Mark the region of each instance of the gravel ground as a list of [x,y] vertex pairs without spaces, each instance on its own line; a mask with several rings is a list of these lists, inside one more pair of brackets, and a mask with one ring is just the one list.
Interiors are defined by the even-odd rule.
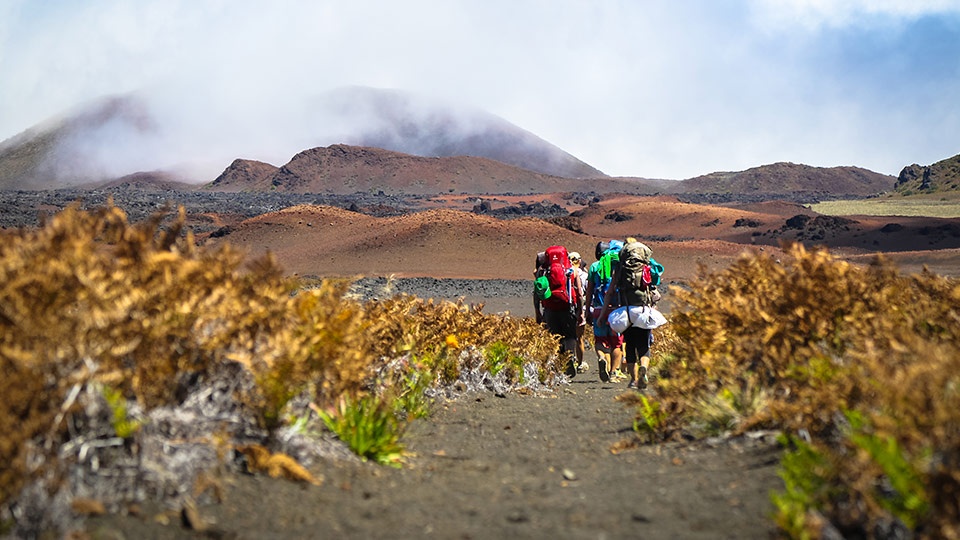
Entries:
[[[396,294],[408,294],[427,299],[446,300],[455,302],[462,297],[466,304],[483,304],[485,313],[504,314],[508,312],[511,316],[530,317],[534,315],[531,295],[533,288],[533,280],[467,279],[442,279],[426,277],[388,279],[381,277],[370,277],[357,280],[350,292],[362,300],[367,300],[386,297]],[[658,305],[661,312],[669,314],[673,303],[669,293],[670,286],[684,286],[679,283],[671,283],[665,289],[665,297]]]
[[425,277],[391,279],[379,277],[371,277],[358,280],[350,291],[363,300],[387,297],[396,294],[408,294],[426,299],[445,300],[455,302],[461,297],[466,305],[484,304],[483,313],[504,314],[508,312],[515,317],[533,316],[531,292],[533,288],[533,280],[503,280],[441,279]]
[[351,291],[365,300],[379,297],[385,294],[395,294],[400,293],[413,295],[423,298],[435,298],[455,300],[459,297],[480,297],[487,298],[529,296],[533,288],[533,280],[497,280],[443,279],[426,277],[389,279],[380,277],[358,279]]
[[230,476],[223,479],[223,501],[197,507],[195,522],[203,523],[201,530],[181,524],[179,513],[148,503],[134,515],[109,515],[87,521],[85,530],[95,538],[157,539],[190,538],[445,538],[484,539],[771,538],[775,536],[769,492],[784,489],[776,471],[781,450],[770,433],[754,433],[744,437],[612,449],[632,436],[633,411],[614,400],[627,389],[622,385],[601,382],[589,372],[552,391],[523,395],[511,392],[499,396],[481,390],[438,402],[429,418],[415,421],[403,439],[412,456],[402,470],[345,460],[319,462],[312,469],[325,480],[318,487],[258,476]]

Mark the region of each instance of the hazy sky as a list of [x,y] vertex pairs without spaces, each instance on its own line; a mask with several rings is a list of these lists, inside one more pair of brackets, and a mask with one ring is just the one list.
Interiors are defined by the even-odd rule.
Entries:
[[105,95],[138,91],[150,96],[182,139],[184,151],[203,151],[212,159],[255,158],[281,165],[300,149],[284,133],[311,97],[346,84],[399,89],[487,110],[539,136],[610,175],[678,179],[784,161],[821,166],[855,165],[896,176],[904,165],[932,163],[960,153],[960,0],[570,0],[384,1],[342,0],[0,0],[0,141],[83,102]]

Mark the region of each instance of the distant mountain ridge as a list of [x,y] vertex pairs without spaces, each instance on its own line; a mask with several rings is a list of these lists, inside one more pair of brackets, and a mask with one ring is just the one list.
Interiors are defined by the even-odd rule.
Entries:
[[835,196],[869,196],[893,189],[896,178],[857,167],[833,167],[825,168],[785,162],[781,162],[736,172],[717,172],[681,181],[683,193],[736,193],[746,195],[762,193],[823,193]]
[[868,196],[893,189],[894,177],[855,167],[822,168],[788,163],[766,165],[739,172],[720,172],[680,181],[653,180],[640,178],[614,178],[572,179],[544,175],[483,158],[469,157],[427,158],[375,148],[333,145],[303,151],[281,167],[251,160],[236,160],[204,189],[220,191],[263,191],[268,190],[349,194],[359,191],[382,190],[388,193],[433,194],[450,192],[487,194],[571,191],[618,192],[640,194],[712,194],[772,196],[805,194],[824,196]]
[[217,191],[277,191],[284,192],[350,194],[358,192],[383,191],[388,194],[429,195],[447,193],[542,193],[562,191],[620,191],[630,193],[653,192],[640,181],[605,177],[585,179],[552,176],[502,163],[491,159],[472,156],[442,157],[424,157],[376,148],[338,144],[304,150],[280,167],[257,161],[238,159],[225,169],[223,173],[202,189]]

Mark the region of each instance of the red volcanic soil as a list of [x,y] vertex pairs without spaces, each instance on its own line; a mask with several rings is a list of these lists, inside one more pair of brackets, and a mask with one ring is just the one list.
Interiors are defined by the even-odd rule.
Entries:
[[[595,244],[600,240],[635,236],[651,246],[658,260],[666,266],[668,281],[687,281],[695,276],[700,265],[713,269],[724,268],[744,251],[778,252],[781,241],[801,240],[829,246],[834,253],[858,262],[869,262],[877,252],[885,252],[905,269],[918,270],[926,265],[939,274],[956,275],[960,266],[960,220],[879,217],[829,218],[793,203],[775,202],[721,206],[683,203],[672,197],[615,196],[577,210],[583,234],[534,218],[504,220],[464,211],[478,196],[434,197],[428,204],[434,208],[397,217],[374,217],[333,207],[300,205],[250,219],[233,226],[230,234],[209,242],[226,242],[247,250],[253,257],[271,251],[286,272],[303,276],[427,276],[440,278],[525,279],[531,276],[535,254],[551,244],[561,244],[592,262]],[[577,208],[565,194],[541,194],[526,198],[526,202],[560,203],[571,211]],[[788,218],[810,216],[803,229],[785,227]],[[496,204],[515,204],[525,197],[496,197]]]
[[770,228],[779,227],[785,219],[784,213],[791,215],[803,213],[804,209],[798,205],[785,210],[780,206],[772,207],[770,212],[725,207],[721,206],[684,203],[673,197],[648,197],[622,196],[605,200],[580,212],[582,226],[585,231],[602,231],[603,235],[618,238],[631,236],[676,241],[703,240],[720,240],[743,244],[750,244],[751,227],[733,227],[737,220],[751,220],[761,227]]
[[537,250],[553,244],[562,244],[578,250],[592,249],[593,239],[537,219],[528,218],[506,221],[456,210],[436,209],[398,217],[378,218],[331,207],[295,206],[278,212],[252,218],[235,227],[224,239],[234,245],[246,247],[253,256],[270,250],[287,272],[302,275],[378,275],[519,279],[529,277]]
[[[395,217],[379,218],[332,207],[301,205],[253,218],[234,226],[231,233],[212,242],[229,242],[255,256],[271,252],[287,273],[305,276],[427,276],[441,278],[530,279],[536,253],[553,244],[565,245],[570,251],[579,251],[587,261],[592,261],[596,243],[604,239],[624,237],[644,230],[616,225],[591,224],[591,234],[579,234],[536,218],[505,220],[458,210],[436,209]],[[687,280],[694,276],[698,262],[714,268],[727,264],[750,246],[703,237],[694,240],[649,242],[660,262],[666,265],[673,280]],[[701,215],[692,220],[715,218]]]

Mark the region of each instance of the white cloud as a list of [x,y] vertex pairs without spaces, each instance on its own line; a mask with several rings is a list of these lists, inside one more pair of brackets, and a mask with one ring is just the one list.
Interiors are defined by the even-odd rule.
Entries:
[[753,0],[758,15],[779,29],[785,26],[798,26],[814,29],[821,27],[841,27],[850,25],[875,24],[882,21],[897,24],[906,19],[914,19],[924,16],[931,16],[960,13],[960,0]]

